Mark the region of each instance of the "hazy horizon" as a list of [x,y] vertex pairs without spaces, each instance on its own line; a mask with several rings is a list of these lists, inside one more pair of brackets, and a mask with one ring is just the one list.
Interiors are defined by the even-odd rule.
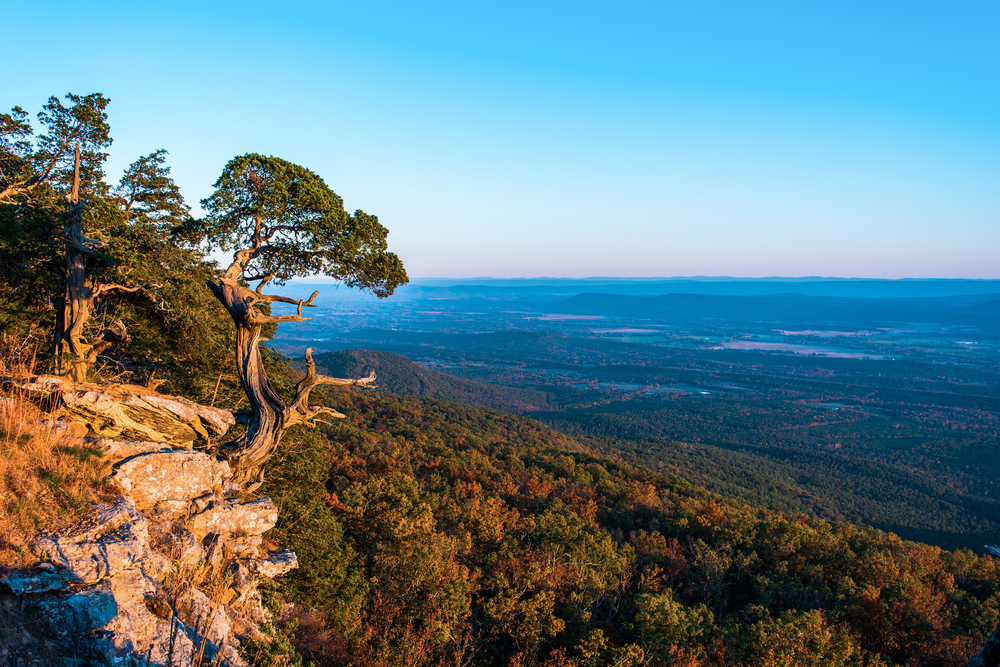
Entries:
[[[1000,278],[929,277],[916,277],[884,278],[857,276],[758,276],[699,275],[685,276],[600,276],[596,275],[586,276],[541,276],[517,276],[507,277],[485,276],[412,276],[409,279],[410,284],[420,280],[427,281],[595,281],[599,280],[644,282],[663,281],[838,281],[872,281],[893,282],[916,281],[937,281],[1000,282]],[[314,276],[305,278],[298,278],[293,282],[309,282],[333,284],[328,276]]]

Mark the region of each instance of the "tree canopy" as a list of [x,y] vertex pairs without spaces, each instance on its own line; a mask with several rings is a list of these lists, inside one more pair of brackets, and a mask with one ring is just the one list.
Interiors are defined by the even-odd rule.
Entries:
[[[231,372],[222,379],[233,335],[204,285],[206,280],[218,276],[218,267],[198,248],[180,246],[172,236],[172,230],[191,216],[166,163],[167,150],[159,149],[134,161],[117,184],[106,182],[103,169],[112,135],[105,110],[110,100],[100,93],[70,95],[49,98],[33,126],[27,112],[19,106],[0,116],[0,329],[6,335],[38,346],[38,371],[49,365],[49,345],[42,343],[55,322],[66,292],[65,234],[76,147],[81,147],[79,195],[82,218],[81,235],[87,239],[84,286],[91,316],[79,335],[90,340],[119,320],[129,332],[129,343],[102,350],[98,364],[114,375],[142,382],[157,368],[159,380],[167,380],[170,391],[190,393],[207,402],[218,392],[221,402],[228,402],[237,379]],[[115,284],[136,291],[108,290]]]
[[81,155],[80,176],[84,189],[101,181],[103,177],[102,166],[108,155],[104,151],[112,142],[105,110],[110,100],[99,92],[84,96],[69,93],[65,97],[69,104],[65,105],[55,96],[51,97],[37,116],[39,124],[46,130],[35,138],[33,126],[28,122],[28,113],[16,105],[9,114],[0,114],[0,203],[31,195],[43,183],[62,185],[64,190],[73,180],[74,166],[74,147],[79,146]]
[[279,158],[247,153],[230,161],[215,184],[216,191],[201,203],[208,215],[198,223],[200,231],[211,246],[236,252],[226,277],[232,279],[259,280],[270,277],[281,281],[317,273],[327,275],[351,287],[366,289],[381,297],[389,296],[396,287],[408,281],[401,261],[395,254],[387,251],[387,229],[380,224],[377,217],[358,210],[353,214],[345,212],[342,199],[313,171]]

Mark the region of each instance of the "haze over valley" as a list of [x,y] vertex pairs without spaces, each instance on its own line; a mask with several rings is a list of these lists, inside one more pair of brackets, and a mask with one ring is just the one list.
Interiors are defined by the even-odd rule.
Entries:
[[319,353],[374,349],[406,358],[355,352],[349,357],[318,353],[317,363],[345,376],[377,372],[383,390],[431,396],[525,414],[576,437],[595,452],[679,475],[713,490],[777,508],[839,520],[861,522],[944,547],[980,548],[1000,532],[1000,460],[997,456],[1000,397],[1000,280],[688,279],[414,280],[388,302],[306,281],[284,288],[296,299],[320,289],[310,321],[278,331],[275,348],[297,358],[307,346]]

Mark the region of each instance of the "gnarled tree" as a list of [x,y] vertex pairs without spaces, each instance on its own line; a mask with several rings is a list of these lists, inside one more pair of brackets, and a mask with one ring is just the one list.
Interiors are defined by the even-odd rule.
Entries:
[[[317,375],[309,351],[306,355],[308,373],[298,385],[292,403],[285,404],[266,375],[259,349],[263,327],[289,321],[304,321],[301,308],[313,306],[317,291],[306,301],[262,293],[267,283],[315,274],[325,274],[350,287],[365,289],[382,298],[389,296],[396,287],[407,282],[406,272],[396,254],[387,251],[387,231],[374,216],[358,210],[348,215],[341,199],[312,171],[279,158],[250,154],[231,159],[215,184],[215,193],[201,203],[208,215],[188,228],[187,238],[206,238],[211,246],[234,252],[232,262],[219,282],[209,282],[209,287],[235,323],[238,373],[252,409],[245,432],[235,440],[220,445],[215,451],[230,462],[239,481],[262,480],[262,465],[272,455],[285,431],[297,423],[311,424],[321,415],[344,417],[333,409],[308,406],[309,393],[318,384],[365,384],[375,379],[345,380]],[[272,315],[270,306],[274,301],[298,306],[294,314]],[[260,281],[255,290],[248,287],[249,282]]]
[[85,382],[88,370],[95,362],[100,353],[115,343],[126,340],[128,335],[124,324],[119,320],[116,328],[105,329],[96,335],[88,338],[85,333],[85,327],[91,317],[95,303],[103,294],[116,291],[136,291],[140,287],[128,287],[112,283],[97,284],[86,276],[87,259],[102,242],[87,238],[83,234],[83,212],[84,204],[79,197],[80,173],[80,149],[77,145],[74,178],[71,192],[67,195],[69,207],[65,229],[66,285],[65,293],[57,300],[56,307],[57,312],[53,350],[61,372],[76,382]]

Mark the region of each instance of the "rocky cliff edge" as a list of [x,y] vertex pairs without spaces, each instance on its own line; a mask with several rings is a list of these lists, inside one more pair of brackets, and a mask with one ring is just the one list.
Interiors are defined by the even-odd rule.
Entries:
[[[189,448],[196,437],[221,436],[234,421],[229,413],[146,391],[67,386],[57,379],[40,379],[34,388],[53,411],[53,427],[63,429],[88,447],[99,450],[113,465],[112,479],[121,495],[109,503],[96,506],[86,521],[70,529],[39,537],[31,547],[40,562],[34,569],[0,577],[0,664],[19,667],[32,665],[157,666],[224,665],[234,667],[253,664],[245,645],[254,639],[268,642],[258,628],[269,619],[258,585],[297,567],[293,552],[270,547],[264,535],[277,523],[278,510],[268,498],[252,498],[230,480],[229,464]],[[99,436],[137,433],[160,435],[157,440],[127,440]]]

